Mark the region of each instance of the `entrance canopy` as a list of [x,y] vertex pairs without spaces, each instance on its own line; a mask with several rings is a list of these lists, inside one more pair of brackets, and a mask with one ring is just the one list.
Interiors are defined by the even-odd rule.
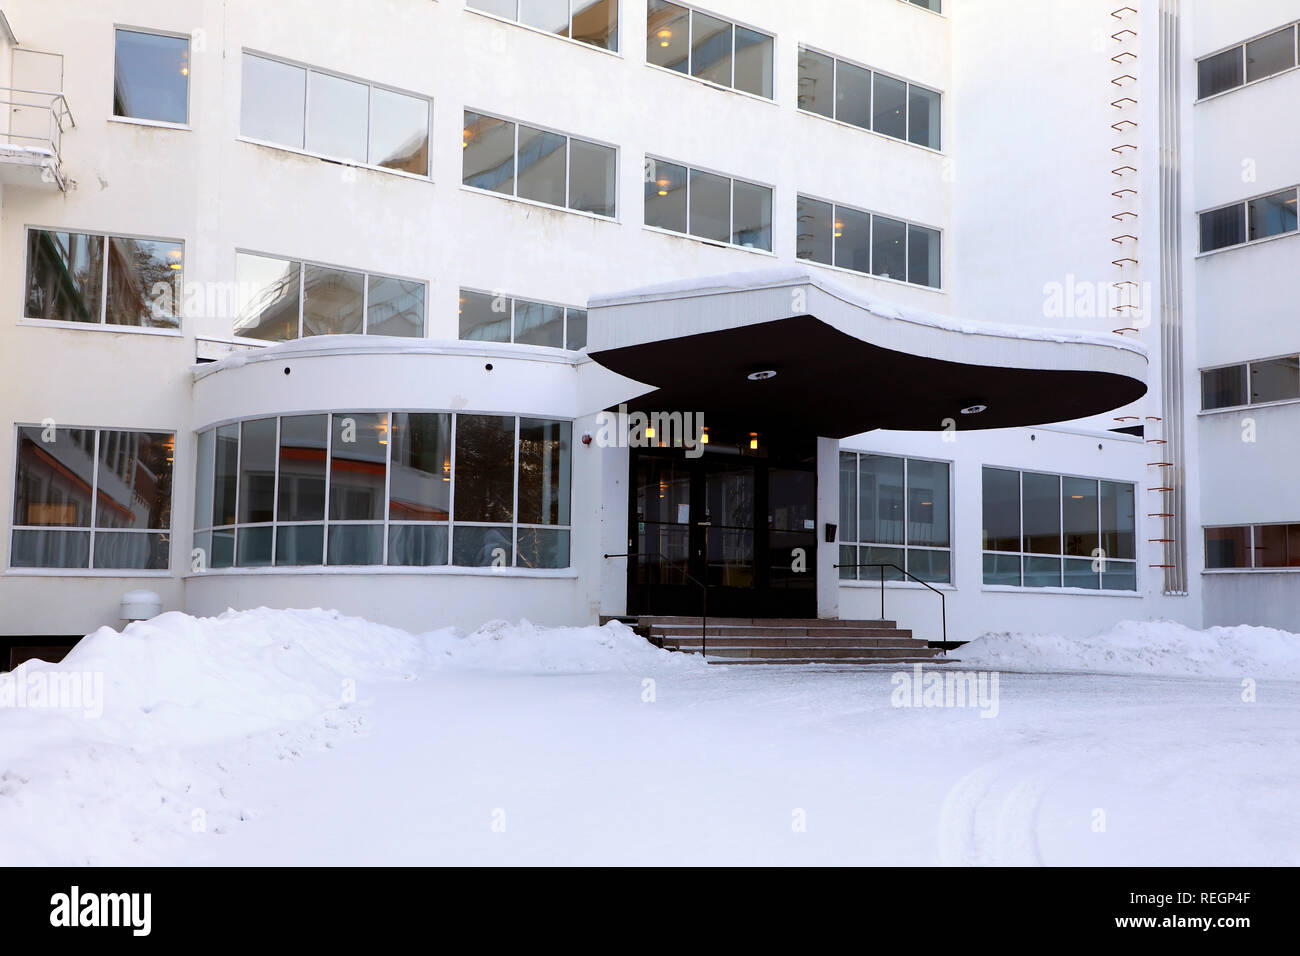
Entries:
[[766,428],[788,427],[834,439],[876,429],[965,430],[1037,425],[1084,418],[1128,404],[1146,393],[1147,352],[1119,335],[969,322],[897,306],[830,281],[804,267],[783,267],[651,286],[593,298],[589,304],[589,355],[601,365],[650,388],[628,404],[633,410],[699,412],[710,422],[764,421]]

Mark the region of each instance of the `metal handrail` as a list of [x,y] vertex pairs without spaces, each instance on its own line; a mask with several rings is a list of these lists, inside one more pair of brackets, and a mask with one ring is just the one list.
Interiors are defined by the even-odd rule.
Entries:
[[[702,620],[701,639],[702,643],[701,652],[701,657],[707,657],[707,628],[708,606],[708,588],[707,583],[700,581],[684,569],[682,573],[686,579],[700,587],[702,592]],[[624,553],[620,554],[604,554],[603,559],[620,558],[640,558],[639,553]]]
[[895,564],[888,562],[883,563],[833,564],[833,568],[853,568],[872,567],[880,569],[880,585],[881,621],[886,620],[885,613],[885,589],[884,570],[888,567],[893,568],[908,578],[930,590],[939,596],[941,604],[941,616],[942,642],[946,646],[940,650],[946,656],[947,637],[946,632],[946,595],[940,590]]
[[[66,187],[62,172],[62,134],[77,125],[63,92],[9,87],[0,87],[0,107],[4,108],[6,119],[5,128],[0,136],[7,145],[24,145],[47,146],[54,165],[52,174],[61,189]],[[46,111],[49,116],[49,128],[46,134],[19,133],[13,130],[13,111],[19,109]],[[23,97],[48,97],[46,102],[33,102]]]

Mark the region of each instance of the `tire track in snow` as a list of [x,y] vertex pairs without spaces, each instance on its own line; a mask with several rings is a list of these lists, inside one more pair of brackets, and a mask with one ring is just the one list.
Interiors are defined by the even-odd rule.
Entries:
[[[1054,774],[1042,769],[1036,755],[1019,754],[1012,760],[993,760],[966,774],[949,791],[941,807],[937,831],[940,862],[947,866],[1043,865],[1038,835],[1039,814],[1044,794]],[[1017,767],[1032,762],[1036,768],[1026,772]]]

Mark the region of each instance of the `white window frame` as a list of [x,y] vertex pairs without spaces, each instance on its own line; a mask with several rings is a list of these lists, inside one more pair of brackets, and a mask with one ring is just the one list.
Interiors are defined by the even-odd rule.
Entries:
[[[502,23],[518,27],[536,34],[565,41],[585,49],[622,58],[624,18],[623,0],[613,0],[617,13],[615,36],[618,49],[612,50],[594,45],[572,37],[550,32],[530,24],[524,23],[518,19],[518,10],[519,0],[515,0],[516,14],[513,19],[475,6],[470,2],[466,2],[465,11]],[[569,28],[572,33],[574,0],[569,0]]]
[[[522,345],[528,348],[543,348],[550,351],[581,352],[569,347],[569,315],[570,311],[589,312],[585,307],[566,304],[529,296],[518,296],[505,293],[498,290],[489,290],[466,286],[459,286],[457,296],[470,293],[505,299],[510,303],[508,312],[510,329],[510,337],[507,342],[489,343],[499,345]],[[515,313],[517,301],[521,301],[563,309],[563,345],[558,349],[554,347],[516,342]],[[477,340],[463,339],[459,338],[459,320],[458,323],[458,341],[472,342]]]
[[1247,402],[1241,405],[1223,406],[1212,408],[1204,408],[1204,387],[1202,378],[1200,415],[1208,415],[1237,411],[1247,408],[1282,406],[1300,402],[1300,396],[1264,402],[1249,401],[1252,365],[1286,359],[1300,359],[1300,355],[1293,352],[1210,366],[1201,367],[1198,371],[1201,376],[1207,373],[1226,369],[1244,367],[1246,371]]
[[[1208,207],[1196,212],[1197,234],[1197,258],[1211,255],[1290,237],[1300,234],[1300,186],[1294,185],[1271,190],[1243,199]],[[1272,235],[1253,239],[1249,237],[1250,203],[1290,191],[1297,196],[1298,228]],[[1246,237],[1242,242],[1207,250],[1201,249],[1201,216],[1231,208],[1242,206],[1243,224],[1243,231]]]
[[691,172],[697,172],[726,179],[730,182],[728,235],[735,237],[735,183],[767,189],[771,197],[772,222],[770,227],[772,234],[772,244],[775,248],[776,230],[776,190],[774,185],[755,180],[746,179],[702,166],[690,164],[665,157],[647,153],[645,159],[647,163],[664,163],[681,167],[686,170],[686,232],[646,224],[643,205],[643,227],[650,231],[668,235],[684,237],[713,246],[736,249],[775,257],[774,250],[739,244],[729,240],[724,242],[690,233],[691,205]]
[[118,52],[117,41],[119,31],[186,40],[190,73],[185,74],[186,84],[186,118],[183,123],[179,123],[135,117],[115,115],[111,86],[109,93],[108,121],[112,122],[186,131],[193,129],[193,79],[194,73],[193,36],[188,33],[136,26],[123,23],[113,23],[114,52],[113,67],[116,74]]
[[[1195,58],[1197,70],[1197,98],[1193,101],[1194,105],[1205,102],[1272,79],[1300,69],[1300,21],[1293,21],[1273,28],[1246,39]],[[1245,47],[1251,43],[1282,31],[1289,28],[1293,31],[1293,36],[1295,63],[1290,67],[1254,80],[1248,80],[1245,75],[1248,67]],[[1203,97],[1199,97],[1199,66],[1201,62],[1239,48],[1241,49],[1242,67],[1242,83]]]
[[[687,71],[683,73],[646,60],[645,65],[650,68],[667,74],[692,80],[714,89],[735,93],[757,101],[777,105],[776,93],[779,88],[778,52],[779,46],[779,36],[770,30],[714,13],[692,4],[669,0],[676,5],[690,11],[687,20]],[[694,16],[696,12],[713,19],[730,23],[732,28],[731,83],[726,85],[693,74],[693,38]],[[771,38],[773,46],[772,79],[772,97],[765,96],[736,88],[734,84],[734,71],[736,54],[735,39],[735,28],[741,28]],[[649,0],[645,0],[648,12]]]
[[[947,270],[944,263],[944,251],[946,247],[945,233],[942,229],[894,215],[879,212],[824,198],[810,193],[798,192],[796,196],[796,211],[799,198],[829,204],[832,208],[832,264],[825,264],[812,259],[796,259],[800,262],[857,276],[866,276],[874,280],[901,284],[913,288],[939,293],[946,293]],[[836,212],[840,207],[871,216],[868,242],[874,268],[874,227],[876,217],[903,223],[906,227],[930,230],[939,234],[940,285],[932,286],[875,274],[871,272],[863,272],[834,264],[834,224],[838,219]],[[904,273],[910,275],[910,244],[905,233],[904,252]],[[796,214],[796,254],[798,225]]]

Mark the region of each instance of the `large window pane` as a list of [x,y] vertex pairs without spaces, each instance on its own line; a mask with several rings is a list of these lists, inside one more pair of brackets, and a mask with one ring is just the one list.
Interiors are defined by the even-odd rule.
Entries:
[[307,71],[303,68],[244,53],[243,66],[240,131],[242,136],[301,149],[304,145]]
[[324,564],[324,542],[325,530],[323,524],[313,525],[279,525],[276,530],[275,541],[275,564],[279,566],[316,566]]
[[451,418],[449,414],[431,413],[393,413],[392,456],[389,495],[389,520],[412,521],[445,521],[449,517],[451,481]]
[[1248,404],[1247,366],[1243,364],[1223,368],[1207,370],[1201,373],[1203,409],[1207,410]]
[[524,524],[569,525],[571,423],[521,417],[519,424],[519,452],[518,457],[519,485],[518,522]]
[[796,258],[808,260],[828,265],[832,264],[832,226],[834,219],[833,206],[829,203],[799,196],[797,202]]
[[1101,547],[1107,559],[1135,559],[1135,493],[1133,484],[1103,481],[1100,484],[1101,506]]
[[689,12],[685,7],[662,0],[650,0],[648,7],[646,50],[647,62],[683,73],[689,72]]
[[694,76],[726,86],[732,86],[732,54],[733,48],[732,23],[696,11],[692,11],[691,21],[691,71]]
[[857,509],[857,455],[852,453],[840,453],[840,491],[839,540],[844,541],[857,541],[858,526]]
[[798,57],[798,83],[797,104],[800,109],[806,110],[828,117],[833,117],[835,108],[834,87],[834,76],[835,62],[833,58],[813,51],[800,49]]
[[[211,525],[216,526],[235,524],[238,474],[240,425],[230,424],[216,429],[214,464],[214,493]],[[214,553],[218,541],[214,535],[213,543]]]
[[454,529],[452,563],[459,566],[498,567],[508,567],[514,564],[512,530],[510,526],[487,527],[458,525]]
[[1205,252],[1238,244],[1246,241],[1245,206],[1241,202],[1234,205],[1199,214],[1201,252]]
[[523,300],[516,300],[514,318],[514,339],[516,343],[562,348],[564,343],[564,309],[558,306]]
[[943,547],[949,545],[949,467],[947,463],[909,459],[907,464],[908,498],[908,518],[907,543],[911,545],[923,545]]
[[1288,357],[1250,363],[1251,402],[1258,403],[1280,401],[1300,398],[1300,363],[1295,355]]
[[567,330],[565,348],[572,350],[579,350],[585,348],[587,344],[587,331],[588,315],[586,310],[573,308],[568,308],[567,313],[566,326]]
[[772,191],[767,187],[741,181],[733,180],[733,209],[732,242],[744,247],[772,251]]
[[365,279],[364,274],[308,264],[305,266],[302,334],[306,336],[334,334],[361,334],[363,326],[363,302]]
[[348,413],[332,415],[332,437],[329,488],[329,517],[331,521],[367,521],[382,520],[385,516],[385,467],[388,436],[388,415],[381,413]]
[[940,149],[940,106],[941,98],[939,93],[915,86],[909,86],[908,138],[910,142],[935,149]]
[[108,278],[106,320],[108,324],[156,328],[177,328],[179,324],[176,307],[183,293],[182,273],[183,263],[183,245],[173,241],[112,238],[108,242]]
[[690,173],[690,212],[689,231],[691,235],[728,243],[731,237],[730,212],[731,189],[729,178],[692,169]]
[[517,566],[527,568],[555,569],[569,567],[569,550],[570,534],[569,530],[532,528],[520,528],[518,532],[518,551]]
[[773,37],[742,27],[736,26],[735,33],[734,89],[768,98],[772,98],[773,60]]
[[[983,472],[983,513],[982,548],[987,551],[1020,552],[1021,546],[1020,475],[1015,471],[984,467]],[[986,560],[986,583],[996,583],[987,581],[988,569]],[[1005,576],[1005,567],[998,576]]]
[[173,434],[167,433],[104,430],[99,433],[99,458],[95,515],[96,528],[131,529],[168,529],[171,525],[172,480],[175,442]]
[[94,540],[93,566],[98,569],[113,569],[166,571],[170,566],[170,536],[162,533],[116,532],[96,532]]
[[368,278],[368,295],[366,334],[423,338],[425,330],[425,284],[421,282],[371,274]]
[[1024,535],[1024,550],[1031,553],[1060,555],[1061,551],[1061,541],[1060,478],[1054,475],[1025,473],[1022,478]]
[[873,216],[872,258],[872,274],[879,276],[906,281],[907,276],[906,261],[906,240],[907,226],[902,222],[879,216]]
[[906,138],[907,132],[906,114],[907,102],[907,83],[876,73],[874,77],[873,112],[873,129],[878,132],[901,139]]
[[1202,98],[1239,86],[1243,81],[1243,49],[1239,46],[1198,62],[1198,96]]
[[320,154],[365,163],[368,157],[367,145],[369,101],[369,89],[367,85],[327,74],[311,71],[309,75],[309,86],[306,149]]
[[520,197],[558,206],[564,206],[566,201],[566,136],[526,126],[520,124],[519,131],[518,162],[518,193]]
[[940,250],[940,233],[935,230],[908,224],[907,230],[908,242],[908,256],[907,269],[909,282],[938,289],[941,285],[940,276],[941,255]]
[[1098,481],[1064,476],[1061,483],[1064,554],[1090,558],[1099,545],[1098,508]]
[[569,174],[569,208],[611,218],[616,215],[616,161],[617,153],[614,148],[575,139],[570,141]]
[[1212,569],[1235,568],[1251,568],[1250,541],[1251,529],[1247,527],[1227,527],[1225,528],[1207,528],[1205,532],[1206,542],[1206,567]]
[[115,116],[183,124],[188,121],[189,42],[187,38],[165,36],[119,29],[116,33],[116,48],[113,96]]
[[325,515],[325,490],[327,457],[328,423],[326,415],[285,417],[281,419],[280,434],[277,520],[281,522],[322,521]]
[[274,520],[277,421],[273,418],[242,422],[240,446],[239,497],[239,524],[269,522]]
[[89,567],[90,532],[83,531],[15,530],[13,534],[10,561],[11,567],[22,567],[68,569]]
[[234,335],[267,341],[284,341],[298,338],[301,295],[300,262],[240,253],[236,257],[236,293]]
[[104,237],[73,233],[30,229],[28,234],[26,292],[24,314],[26,318],[73,322],[100,323],[103,309],[104,257]]
[[1263,78],[1296,66],[1295,32],[1294,27],[1289,26],[1284,29],[1246,44],[1245,49],[1246,78],[1247,82]]
[[836,206],[833,230],[835,265],[841,267],[865,273],[870,273],[871,237],[871,215],[867,213],[841,206]]
[[509,342],[511,338],[511,300],[504,296],[462,290],[460,294],[459,319],[459,338],[465,340],[500,342]]
[[197,435],[194,522],[195,529],[210,527],[211,523],[214,488],[213,484],[215,457],[215,431],[211,429]]
[[618,51],[618,14],[619,0],[572,0],[572,23],[571,34],[574,39],[597,47],[614,51]]
[[405,525],[395,524],[390,526],[388,538],[388,565],[393,566],[431,566],[446,565],[448,561],[449,530],[446,525]]
[[1297,227],[1297,190],[1291,189],[1279,193],[1253,200],[1248,203],[1248,239],[1255,240],[1294,231]]
[[645,198],[645,221],[647,225],[683,233],[687,232],[687,170],[685,166],[651,159],[648,166],[644,192]]
[[835,115],[837,119],[869,130],[872,125],[871,96],[871,71],[842,61],[836,61],[836,78]]
[[50,430],[36,426],[18,428],[14,525],[80,527],[90,527],[95,434],[89,430],[58,428]]
[[569,0],[519,0],[518,22],[555,34],[567,36],[569,32]]
[[1253,546],[1254,558],[1253,566],[1257,568],[1279,568],[1288,566],[1287,546],[1288,530],[1287,525],[1260,525],[1254,527],[1254,542]]
[[455,521],[490,522],[511,522],[513,513],[515,424],[512,417],[478,415],[458,415],[456,423],[455,501],[454,501]]
[[372,106],[369,157],[370,164],[427,177],[429,170],[429,104],[427,100],[374,87],[372,94]]
[[515,168],[515,123],[509,122],[465,110],[463,136],[463,184],[505,194],[514,194]]
[[384,560],[384,529],[382,524],[363,524],[359,525],[333,525],[328,528],[327,561],[328,565],[363,566],[382,565]]
[[904,544],[904,460],[899,458],[863,454],[860,458],[859,501],[859,541],[886,544]]

